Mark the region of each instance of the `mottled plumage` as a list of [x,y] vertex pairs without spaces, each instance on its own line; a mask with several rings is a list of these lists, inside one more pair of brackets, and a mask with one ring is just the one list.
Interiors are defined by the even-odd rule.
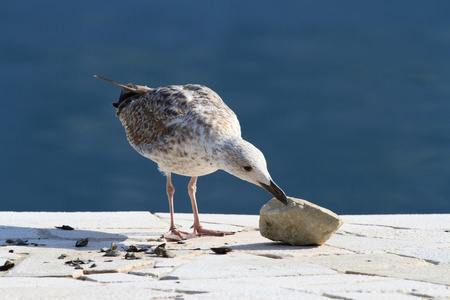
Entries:
[[[171,224],[170,231],[163,236],[167,239],[176,240],[202,235],[221,235],[233,233],[215,231],[204,229],[200,224],[195,196],[197,177],[208,174],[221,169],[237,177],[260,186],[272,194],[283,203],[287,203],[286,196],[282,190],[273,182],[267,169],[265,158],[261,152],[254,146],[241,138],[241,131],[239,121],[234,113],[215,92],[204,86],[195,84],[166,86],[155,88],[149,88],[145,86],[138,86],[134,87],[130,84],[125,86],[104,78],[96,76],[123,87],[119,100],[112,105],[117,108],[116,114],[120,119],[125,129],[128,140],[134,149],[142,155],[156,162],[159,168],[167,177],[167,188],[171,217]],[[187,176],[191,177],[188,187],[194,214],[194,235],[178,230],[173,221],[173,196],[175,190],[171,182],[171,173]]]
[[191,177],[205,175],[216,171],[219,167],[215,162],[217,153],[214,148],[203,146],[207,144],[212,145],[217,142],[217,137],[228,135],[240,137],[241,133],[239,122],[232,110],[228,108],[219,96],[209,88],[199,85],[186,85],[182,86],[166,86],[153,89],[149,89],[145,94],[132,94],[127,90],[123,90],[121,99],[114,105],[118,107],[117,115],[120,119],[126,131],[127,137],[131,145],[141,154],[158,163],[159,169],[164,172],[170,172]]

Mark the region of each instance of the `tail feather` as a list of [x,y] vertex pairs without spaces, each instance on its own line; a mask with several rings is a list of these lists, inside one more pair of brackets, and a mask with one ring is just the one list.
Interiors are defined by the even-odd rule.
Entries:
[[120,113],[121,109],[127,106],[131,100],[130,98],[136,95],[144,94],[145,93],[151,90],[152,89],[146,86],[136,85],[136,87],[133,87],[133,84],[130,83],[126,85],[121,84],[109,79],[96,75],[94,75],[94,77],[110,82],[114,84],[123,88],[123,89],[118,100],[120,101],[112,103],[113,107],[117,108],[118,110],[116,114],[118,116]]
[[134,88],[132,84],[125,85],[121,84],[109,79],[96,75],[94,75],[94,77],[110,82],[116,85],[135,93],[140,94],[146,93],[148,91],[152,89],[146,86],[136,85],[136,88]]

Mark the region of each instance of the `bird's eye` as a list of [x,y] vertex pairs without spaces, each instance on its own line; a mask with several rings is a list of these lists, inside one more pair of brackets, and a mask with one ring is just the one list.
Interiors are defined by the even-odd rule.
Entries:
[[252,167],[250,166],[245,166],[243,167],[245,171],[250,172],[252,169]]

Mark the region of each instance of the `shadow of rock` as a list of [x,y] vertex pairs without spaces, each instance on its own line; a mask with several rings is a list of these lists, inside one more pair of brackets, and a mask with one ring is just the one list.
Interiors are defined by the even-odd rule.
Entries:
[[257,251],[266,250],[278,251],[283,250],[306,250],[313,249],[318,247],[320,246],[293,246],[289,244],[285,243],[277,242],[265,242],[261,243],[258,243],[244,244],[232,246],[228,247],[234,250],[253,250]]

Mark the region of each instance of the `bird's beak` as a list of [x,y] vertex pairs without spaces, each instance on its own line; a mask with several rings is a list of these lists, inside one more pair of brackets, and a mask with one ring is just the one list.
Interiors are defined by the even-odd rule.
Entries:
[[259,182],[260,186],[271,194],[277,199],[283,203],[283,204],[287,205],[287,198],[284,192],[271,180],[270,181],[270,185],[267,185],[263,183]]

